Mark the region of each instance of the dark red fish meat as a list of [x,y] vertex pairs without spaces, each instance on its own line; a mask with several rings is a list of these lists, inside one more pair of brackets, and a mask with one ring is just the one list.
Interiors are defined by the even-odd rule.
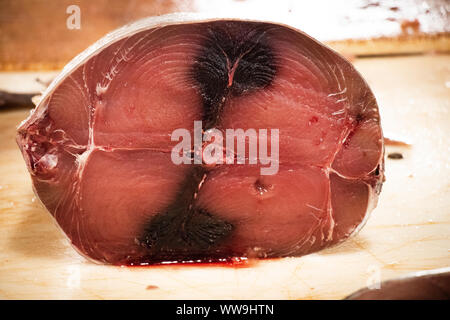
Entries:
[[[17,141],[31,176],[36,194],[78,251],[93,260],[115,264],[148,264],[166,261],[214,261],[236,257],[252,257],[256,258],[298,256],[317,251],[342,241],[358,230],[376,204],[384,177],[383,140],[377,103],[368,85],[351,64],[341,56],[298,30],[272,23],[231,19],[203,20],[171,17],[145,19],[111,33],[74,59],[51,84],[34,111],[18,128]],[[272,174],[262,174],[269,165],[262,161],[250,162],[250,148],[239,163],[192,161],[208,144],[201,140],[200,150],[192,141],[187,142],[190,150],[182,150],[183,163],[173,163],[173,151],[180,142],[172,136],[179,128],[196,136],[195,121],[202,123],[200,139],[213,129],[225,135],[228,129],[271,133],[257,137],[257,150],[263,150],[263,142],[272,153]],[[228,143],[223,149],[227,156],[235,157]]]

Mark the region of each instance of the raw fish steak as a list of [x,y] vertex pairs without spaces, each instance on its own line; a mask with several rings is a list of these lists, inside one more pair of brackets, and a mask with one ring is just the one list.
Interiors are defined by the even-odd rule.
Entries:
[[[377,103],[368,85],[350,63],[333,51],[298,30],[272,23],[231,19],[201,20],[179,14],[142,20],[111,33],[75,58],[52,83],[31,115],[18,128],[17,141],[31,176],[35,192],[79,253],[98,262],[124,265],[182,261],[223,261],[237,257],[264,258],[305,255],[340,242],[359,230],[374,207],[384,179],[383,140]],[[230,134],[244,131],[243,141]]]

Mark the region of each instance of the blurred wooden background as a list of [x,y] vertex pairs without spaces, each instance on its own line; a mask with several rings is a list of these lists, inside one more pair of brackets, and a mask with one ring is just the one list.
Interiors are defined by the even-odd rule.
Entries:
[[[278,0],[274,1],[266,0],[131,0],[0,0],[0,70],[53,70],[60,69],[72,58],[108,32],[122,25],[143,17],[175,12],[206,12],[219,15],[240,15],[244,17],[259,17],[292,25],[327,43],[344,54],[368,55],[433,51],[450,52],[449,35],[450,30],[449,15],[450,0],[387,0],[379,1],[357,0],[320,0],[312,1]],[[80,29],[67,29],[67,20],[70,15],[66,11],[70,5],[77,5],[80,9]]]

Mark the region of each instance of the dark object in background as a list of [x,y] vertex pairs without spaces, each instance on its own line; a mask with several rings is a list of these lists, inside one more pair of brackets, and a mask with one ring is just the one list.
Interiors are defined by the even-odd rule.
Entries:
[[392,152],[394,153],[389,153],[388,156],[389,159],[400,160],[398,159],[403,159],[403,155],[402,154],[397,152]]
[[421,272],[417,274],[403,278],[385,281],[380,283],[380,289],[371,289],[365,288],[358,291],[347,297],[348,300],[450,300],[450,272],[448,267],[443,273],[441,269],[425,272]]
[[14,107],[31,106],[33,105],[32,98],[37,95],[39,94],[37,93],[13,93],[5,91],[0,91],[0,108],[3,107]]

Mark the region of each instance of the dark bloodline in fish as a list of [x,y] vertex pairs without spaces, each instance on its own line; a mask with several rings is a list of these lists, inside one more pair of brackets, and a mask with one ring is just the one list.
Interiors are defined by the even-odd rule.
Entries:
[[[201,51],[195,61],[192,72],[192,76],[203,97],[203,116],[204,128],[208,129],[216,125],[223,110],[224,103],[229,95],[236,96],[268,86],[272,81],[276,73],[274,56],[265,38],[264,30],[260,29],[243,35],[239,34],[240,24],[223,24],[219,23],[208,29],[209,34],[204,46],[205,50]],[[181,260],[187,257],[191,259],[197,257],[204,258],[204,253],[208,252],[208,257],[212,258],[210,250],[229,236],[234,228],[232,224],[217,218],[212,214],[195,206],[195,200],[202,183],[207,177],[207,168],[197,165],[190,170],[178,192],[174,202],[148,222],[141,237],[137,242],[149,249],[152,255],[150,261],[172,259]],[[221,253],[216,250],[217,255]]]
[[194,202],[200,188],[206,176],[206,169],[200,166],[194,166],[186,177],[177,194],[174,202],[165,210],[153,217],[146,226],[142,237],[137,240],[139,244],[149,249],[149,254],[151,254],[149,261],[182,260],[196,256],[201,257],[213,247],[227,238],[231,233],[233,229],[233,225],[214,216],[204,210],[195,206]]
[[265,34],[265,29],[255,27],[254,31],[242,34],[241,30],[249,30],[239,23],[230,24],[216,23],[208,29],[208,37],[204,45],[205,49],[200,52],[195,60],[192,71],[192,76],[196,86],[198,86],[203,98],[204,114],[204,125],[206,129],[213,127],[219,119],[225,100],[229,95],[238,96],[270,85],[275,76],[276,70],[275,58],[272,50],[269,46]]

